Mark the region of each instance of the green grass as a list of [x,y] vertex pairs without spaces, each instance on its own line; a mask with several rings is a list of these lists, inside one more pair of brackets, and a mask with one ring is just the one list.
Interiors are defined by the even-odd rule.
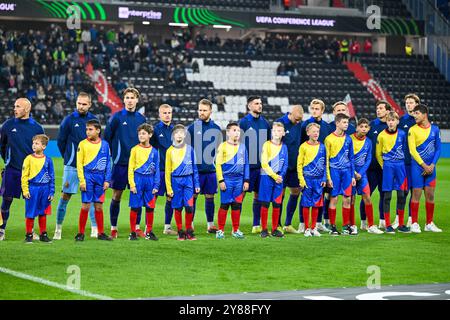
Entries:
[[[94,293],[115,298],[129,298],[269,291],[320,288],[365,286],[368,277],[367,266],[374,265],[381,267],[381,285],[450,282],[450,253],[448,249],[450,244],[450,201],[447,191],[450,187],[450,159],[441,159],[438,168],[438,187],[436,195],[436,224],[445,231],[440,234],[424,233],[420,234],[370,235],[364,232],[356,237],[332,237],[324,234],[321,238],[305,238],[301,235],[288,235],[283,239],[263,239],[250,233],[252,217],[252,196],[244,200],[241,228],[247,239],[239,240],[230,237],[231,217],[227,218],[226,239],[221,241],[206,233],[203,197],[199,199],[195,224],[198,241],[177,242],[175,236],[166,236],[162,234],[164,219],[164,199],[159,199],[156,207],[155,230],[161,241],[156,242],[141,240],[132,243],[127,239],[129,227],[128,190],[124,193],[119,220],[119,239],[106,243],[88,237],[84,243],[75,243],[73,239],[77,231],[80,196],[75,195],[68,205],[68,212],[63,230],[63,240],[51,244],[35,243],[26,246],[23,242],[25,232],[24,219],[24,201],[20,200],[13,203],[5,241],[0,242],[0,266],[66,285],[68,277],[67,266],[76,265],[81,268],[81,289]],[[0,273],[0,299],[82,299],[82,296]],[[53,213],[48,220],[48,229],[51,237],[55,226],[57,198],[53,205]],[[62,170],[62,159],[54,159],[57,170],[57,189],[61,186]],[[112,191],[108,191],[105,206],[105,222],[109,228],[109,205]],[[420,212],[420,225],[424,225],[424,206],[422,202]],[[294,226],[298,225],[298,210],[294,219]],[[338,218],[342,214],[338,208]]]

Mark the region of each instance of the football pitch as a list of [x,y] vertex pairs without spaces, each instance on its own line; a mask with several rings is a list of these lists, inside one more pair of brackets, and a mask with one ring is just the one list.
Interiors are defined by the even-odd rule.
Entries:
[[[415,234],[373,235],[362,232],[357,236],[328,236],[306,238],[301,234],[289,234],[283,239],[272,238],[262,239],[257,235],[251,234],[252,212],[252,197],[247,196],[244,202],[240,228],[247,236],[241,241],[231,237],[231,216],[227,219],[225,240],[216,240],[214,235],[207,234],[203,197],[199,198],[195,220],[197,241],[176,242],[176,236],[163,235],[165,198],[158,199],[155,214],[154,230],[160,241],[128,241],[129,225],[128,190],[124,192],[119,219],[119,238],[111,242],[99,241],[89,237],[90,230],[88,221],[86,241],[75,244],[80,206],[80,194],[75,195],[70,201],[61,240],[48,244],[37,241],[30,245],[24,243],[25,234],[24,199],[15,200],[12,206],[6,234],[6,240],[0,243],[0,299],[93,299],[102,298],[127,299],[274,291],[366,286],[369,266],[380,267],[382,286],[395,285],[442,283],[450,282],[450,192],[450,159],[441,159],[438,165],[435,222],[444,232]],[[53,213],[48,218],[48,233],[52,238],[56,221],[56,208],[59,198],[59,193],[53,203]],[[56,189],[60,190],[63,164],[60,158],[54,159],[56,174]],[[108,189],[104,208],[106,229],[109,234],[109,207],[112,192]],[[79,275],[79,290],[66,291],[66,285],[74,283],[74,275]],[[423,200],[420,207],[420,223],[422,230],[425,222],[425,208]],[[342,214],[338,206],[338,226],[340,230]],[[298,227],[298,208],[293,223]],[[359,227],[359,209],[355,210]],[[216,196],[216,219],[219,200]],[[372,199],[378,203],[377,191]],[[286,197],[283,212],[283,223],[285,217]],[[390,212],[394,212],[395,198]],[[379,210],[375,209],[376,223]],[[35,231],[39,227],[36,220]]]

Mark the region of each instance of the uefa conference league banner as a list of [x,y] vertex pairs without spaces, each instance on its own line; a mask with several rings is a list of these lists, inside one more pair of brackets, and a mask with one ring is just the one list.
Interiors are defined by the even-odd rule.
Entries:
[[82,22],[102,21],[115,22],[124,22],[128,21],[147,24],[164,25],[171,23],[182,23],[191,26],[218,26],[236,28],[286,29],[321,31],[329,32],[378,33],[389,35],[423,35],[424,31],[423,22],[399,18],[382,18],[380,29],[371,30],[367,26],[365,17],[355,17],[306,15],[295,13],[248,12],[230,11],[224,11],[195,7],[161,7],[130,5],[125,4],[117,5],[102,4],[94,2],[76,2],[60,1],[26,0],[0,1],[0,17],[15,17],[23,19],[46,20],[66,20],[74,15],[74,7],[79,14]]

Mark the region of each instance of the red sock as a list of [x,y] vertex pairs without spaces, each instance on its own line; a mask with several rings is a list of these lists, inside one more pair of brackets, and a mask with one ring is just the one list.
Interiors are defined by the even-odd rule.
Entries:
[[193,213],[189,213],[185,212],[185,224],[186,230],[188,230],[192,229]]
[[330,222],[331,225],[335,225],[336,223],[336,208],[333,209],[331,208],[328,209]]
[[304,220],[305,228],[305,230],[309,228],[309,207],[303,207],[303,212],[302,212]]
[[317,207],[312,207],[312,214],[311,229],[315,229],[316,228],[316,224],[319,213],[319,208]]
[[399,228],[400,227],[404,225],[404,210],[402,210],[398,209],[397,211],[398,217]]
[[33,218],[26,218],[26,233],[31,233],[33,232],[34,220]]
[[430,202],[426,202],[426,224],[431,224],[429,223],[433,222],[434,210],[435,204]]
[[151,232],[153,228],[154,216],[154,210],[152,209],[148,209],[147,207],[146,212],[146,233],[150,233]]
[[130,224],[131,232],[136,232],[136,226],[137,216],[137,212],[133,210],[131,210],[130,213]]
[[351,204],[350,211],[350,225],[356,225],[355,220],[355,209],[354,204]]
[[239,229],[240,221],[240,216],[241,214],[240,210],[232,210],[231,216],[232,220],[233,232],[235,232]]
[[89,212],[89,210],[80,209],[79,224],[79,233],[84,234],[85,232],[85,228]]
[[45,215],[40,215],[39,218],[39,222],[40,234],[44,233],[45,231],[46,233],[46,215],[44,214]]
[[104,233],[104,225],[103,210],[95,210],[95,217],[97,224],[98,229],[98,233],[100,234]]
[[182,230],[182,214],[181,210],[175,210],[175,213],[174,214],[177,227],[178,231]]
[[373,205],[371,204],[365,204],[365,210],[368,223],[368,227],[370,227],[374,225],[373,207]]
[[390,226],[391,226],[390,219],[390,213],[388,212],[383,214],[385,215],[384,216],[386,228]]
[[280,208],[274,208],[273,206],[272,211],[272,232],[276,230],[278,226],[278,222],[280,214]]
[[268,207],[262,206],[261,207],[261,222],[262,230],[266,230],[267,229],[268,213]]
[[219,230],[224,231],[224,227],[226,222],[227,216],[227,210],[220,208],[219,207],[218,216],[218,224]]
[[343,220],[343,225],[349,225],[350,223],[350,208],[344,208],[343,206],[342,210]]
[[410,204],[411,210],[412,223],[418,223],[419,204],[419,202],[414,202],[412,200]]

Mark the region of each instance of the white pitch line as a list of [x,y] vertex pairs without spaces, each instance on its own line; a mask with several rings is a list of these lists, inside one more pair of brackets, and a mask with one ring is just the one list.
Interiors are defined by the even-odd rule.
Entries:
[[19,278],[27,280],[48,286],[53,287],[73,293],[83,296],[88,297],[94,298],[100,300],[113,300],[113,298],[93,293],[83,290],[76,289],[71,287],[41,278],[33,276],[23,273],[12,270],[6,268],[0,267],[0,272]]

